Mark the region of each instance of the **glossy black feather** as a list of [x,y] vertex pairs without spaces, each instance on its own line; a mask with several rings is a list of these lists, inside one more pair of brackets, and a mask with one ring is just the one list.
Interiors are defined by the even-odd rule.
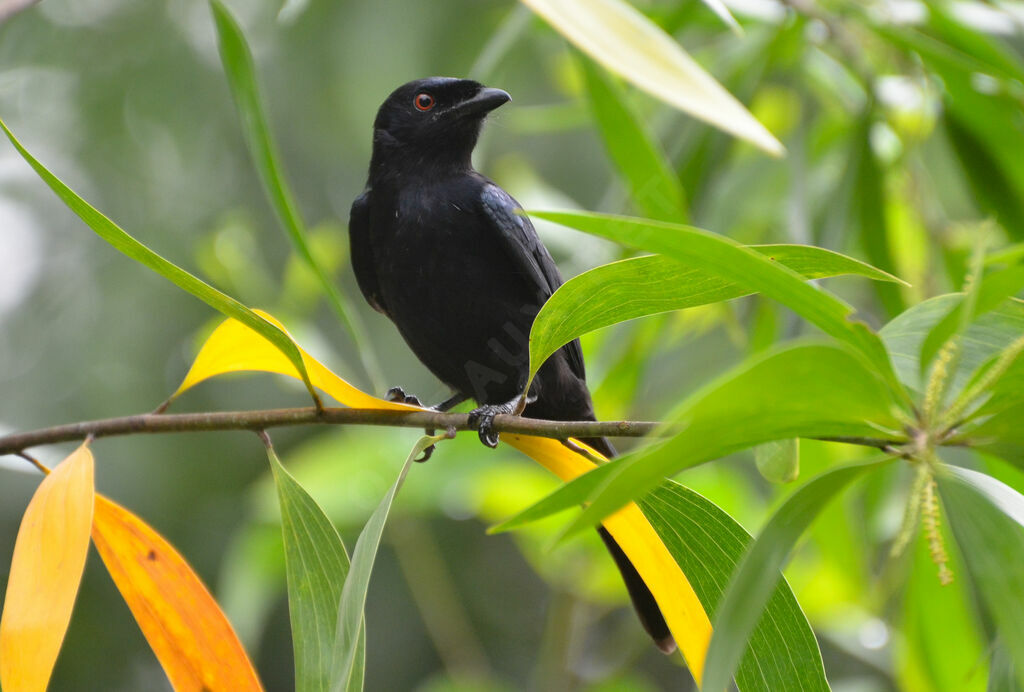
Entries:
[[[366,188],[352,206],[350,225],[351,256],[359,287],[370,304],[388,316],[417,357],[446,385],[482,405],[503,405],[521,395],[528,376],[530,327],[540,307],[563,282],[556,265],[517,202],[500,187],[471,168],[471,156],[485,114],[508,100],[509,95],[468,80],[432,78],[400,86],[382,105],[375,121],[373,154]],[[529,393],[535,398],[523,412],[527,416],[558,420],[595,420],[579,341],[573,341],[551,356],[540,369]],[[643,624],[663,650],[675,646],[653,596],[615,541],[603,528],[601,533],[620,570]],[[616,453],[606,439],[584,440],[609,457]]]

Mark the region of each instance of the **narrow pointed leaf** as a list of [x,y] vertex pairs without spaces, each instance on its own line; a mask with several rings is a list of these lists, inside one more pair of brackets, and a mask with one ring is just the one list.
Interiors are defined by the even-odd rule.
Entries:
[[779,141],[666,33],[641,13],[622,0],[521,0],[578,48],[609,70],[618,74],[659,99],[738,137],[745,139],[772,155],[780,155],[785,151]]
[[[706,611],[708,601],[698,597],[690,576],[690,565],[668,549],[667,541],[655,529],[652,522],[636,503],[628,503],[616,512],[605,518],[602,523],[626,554],[655,598],[674,638],[696,681],[700,684],[708,642],[711,636],[711,624]],[[565,481],[599,472],[604,468],[573,452],[556,440],[534,437],[507,435],[505,441],[529,456]]]
[[[535,374],[546,359],[563,345],[584,334],[620,322],[663,312],[683,309],[737,298],[752,293],[752,289],[697,264],[685,264],[664,255],[650,255],[610,263],[585,272],[565,282],[543,305],[531,328],[530,345],[531,373]],[[809,280],[841,275],[860,275],[877,281],[900,282],[897,278],[872,266],[829,250],[803,245],[748,246],[771,261],[782,265]]]
[[247,145],[269,201],[280,223],[286,231],[295,250],[316,275],[335,312],[346,326],[358,348],[365,368],[376,386],[380,386],[380,376],[372,351],[366,347],[365,330],[359,321],[358,314],[347,302],[335,283],[311,251],[307,241],[307,232],[296,201],[284,173],[264,110],[258,86],[252,55],[240,26],[227,8],[218,0],[211,0],[210,5],[214,16],[222,62],[240,117]]
[[948,466],[950,472],[962,481],[987,498],[989,502],[1011,519],[1024,527],[1024,496],[1016,490],[995,478],[986,474],[966,468],[954,466]]
[[170,262],[134,238],[89,204],[49,171],[24,148],[1,119],[0,125],[13,145],[39,176],[68,207],[92,230],[116,249],[132,259],[147,267],[227,316],[236,319],[262,335],[284,354],[297,370],[314,400],[319,404],[319,399],[310,381],[298,349],[288,336],[245,306]]
[[[722,598],[734,570],[753,539],[734,519],[710,501],[678,483],[667,481],[640,502],[642,510],[694,586],[706,610],[714,616],[722,604]],[[805,616],[785,579],[778,579],[765,607],[765,613],[751,634],[735,675],[738,689],[742,692],[749,690],[810,691],[829,689],[817,641]]]
[[963,300],[949,311],[930,331],[921,346],[920,366],[923,373],[944,343],[961,329],[968,326],[981,316],[997,308],[1009,298],[1024,290],[1024,265],[1016,265],[994,271],[984,277],[976,284],[969,314],[964,315],[965,301]]
[[1024,528],[1009,517],[984,494],[958,474],[938,476],[939,488],[958,545],[963,554],[971,577],[991,618],[997,626],[1000,638],[1015,668],[1018,684],[1024,686],[1024,618],[1019,617],[1024,607],[1024,570],[1017,568],[1024,559]]
[[260,682],[248,657],[229,622],[206,587],[179,553],[158,533],[132,513],[98,494],[92,529],[93,540],[104,563],[174,688],[181,690],[261,690]]
[[[924,387],[921,376],[920,357],[924,340],[937,324],[956,307],[962,297],[958,294],[946,294],[929,299],[905,311],[880,330],[879,334],[891,355],[894,368],[901,381],[911,389],[922,392]],[[979,367],[1008,346],[1024,332],[1024,302],[1009,300],[979,316],[965,331],[959,356],[961,365],[948,388],[951,393],[959,391]]]
[[46,690],[68,626],[86,561],[94,502],[94,461],[88,446],[84,443],[43,479],[24,513],[15,544],[0,623],[0,688],[13,692]]
[[588,60],[579,60],[591,107],[600,135],[611,158],[628,187],[634,204],[645,216],[666,221],[684,222],[687,218],[685,196],[677,175],[656,140],[626,101],[623,93],[601,69]]
[[[864,367],[863,362],[845,349],[825,344],[806,343],[788,346],[757,357],[719,378],[688,398],[666,421],[684,429],[667,441],[617,459],[565,485],[526,511],[532,520],[584,503],[590,503],[563,535],[567,537],[584,530],[632,499],[639,498],[662,480],[687,468],[763,442],[796,437],[864,436],[899,441],[897,431],[900,427],[893,400],[884,383]],[[510,523],[520,523],[517,516]]]
[[425,448],[438,441],[437,437],[423,436],[414,446],[401,469],[398,477],[367,522],[357,541],[353,554],[351,566],[342,591],[336,627],[336,634],[330,690],[341,692],[350,689],[353,678],[362,677],[361,663],[357,660],[358,642],[363,635],[364,610],[370,579],[386,521],[396,494],[403,483],[414,460]]
[[[632,562],[656,599],[681,651],[692,671],[699,675],[710,636],[710,622],[687,578],[635,503],[630,503],[605,519],[603,524]],[[207,378],[224,373],[252,370],[278,373],[297,378],[297,373],[289,361],[260,335],[237,321],[227,320],[208,337],[187,377],[178,390],[179,394]],[[579,477],[596,468],[594,463],[556,440],[507,434],[503,441],[530,457],[563,480]],[[307,355],[303,354],[314,384],[344,405],[356,407],[411,410],[415,407],[379,399],[362,392]],[[264,314],[265,318],[278,325],[272,316]]]
[[[343,543],[335,528],[318,504],[281,464],[273,449],[267,449],[280,504],[295,666],[296,692],[322,692],[330,689],[339,605],[350,562]],[[355,658],[357,667],[363,665],[365,638],[360,637]],[[361,689],[362,675],[356,675],[348,690]]]
[[902,391],[893,373],[889,358],[877,335],[864,324],[853,319],[853,308],[833,295],[806,283],[800,274],[771,260],[763,254],[725,237],[692,227],[648,220],[592,213],[549,212],[531,212],[531,216],[545,219],[646,251],[662,254],[692,267],[700,267],[707,272],[779,301],[830,335],[849,344],[859,351],[888,382],[894,391]]
[[742,36],[743,32],[742,28],[722,0],[702,0],[703,3],[713,12],[738,36]]
[[953,583],[943,584],[939,579],[936,565],[931,556],[928,537],[919,528],[917,538],[912,541],[909,570],[903,588],[902,600],[901,635],[905,642],[896,649],[900,689],[911,690],[930,690],[955,689],[959,692],[981,692],[985,691],[986,675],[985,657],[987,645],[974,610],[975,601],[967,579],[955,577],[966,574],[965,566],[954,544],[947,522],[940,522],[938,528],[946,544],[949,567],[954,575]]
[[[851,226],[849,232],[859,234],[862,246],[870,262],[884,271],[894,271],[896,266],[892,250],[891,231],[886,214],[885,174],[876,157],[871,142],[871,134],[874,123],[873,109],[869,109],[859,126],[853,145],[850,164],[852,168],[852,192],[848,214]],[[877,295],[890,316],[901,313],[905,306],[899,287],[888,284],[877,284],[875,288]]]
[[718,607],[713,621],[715,630],[708,652],[705,671],[704,689],[710,692],[723,690],[733,676],[752,631],[762,616],[766,602],[782,577],[781,571],[795,543],[828,502],[852,481],[867,471],[878,468],[883,461],[871,461],[835,468],[818,476],[800,488],[776,511],[757,538],[750,546],[735,571]]

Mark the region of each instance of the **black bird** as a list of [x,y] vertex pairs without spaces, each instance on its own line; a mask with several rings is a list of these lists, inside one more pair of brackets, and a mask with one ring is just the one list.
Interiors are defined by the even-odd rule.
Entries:
[[[374,125],[373,149],[366,188],[352,205],[349,228],[352,262],[360,289],[371,306],[391,319],[415,354],[455,395],[435,408],[444,411],[469,398],[479,405],[471,414],[482,441],[493,448],[499,439],[491,426],[496,413],[520,413],[530,417],[555,420],[595,420],[579,341],[573,341],[559,350],[541,367],[527,397],[522,397],[528,375],[528,341],[531,325],[541,305],[563,283],[557,267],[517,202],[496,184],[473,169],[470,158],[486,115],[511,99],[508,93],[469,80],[433,77],[410,82],[396,89],[379,108]],[[669,654],[676,646],[651,592],[611,535],[602,527],[598,530],[621,572],[642,624],[662,650]],[[609,457],[616,452],[605,438],[584,440]],[[396,387],[388,395],[419,403]]]

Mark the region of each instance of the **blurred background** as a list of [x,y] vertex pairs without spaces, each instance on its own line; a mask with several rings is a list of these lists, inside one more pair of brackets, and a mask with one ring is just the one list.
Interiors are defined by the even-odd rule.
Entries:
[[[209,7],[201,1],[45,0],[0,23],[0,116],[44,164],[136,238],[250,306],[265,308],[283,320],[304,347],[351,381],[376,394],[398,384],[434,403],[449,393],[413,358],[389,322],[363,305],[347,260],[347,209],[365,181],[375,109],[398,84],[427,75],[469,76],[511,92],[514,101],[490,118],[475,163],[529,208],[567,208],[637,213],[593,122],[576,52],[529,11],[509,0],[228,2],[250,39],[270,119],[315,247],[365,321],[385,381],[371,382],[350,339],[274,219],[248,156],[217,51]],[[959,288],[972,241],[983,228],[1005,239],[1024,239],[1024,91],[1020,79],[1024,2],[733,0],[727,2],[746,31],[737,37],[699,0],[652,0],[634,3],[666,29],[786,145],[789,155],[777,160],[627,88],[628,97],[680,173],[691,223],[747,243],[810,243],[853,254],[907,279],[912,289],[845,278],[828,281],[876,327],[925,297]],[[487,450],[466,434],[413,470],[395,505],[369,593],[367,689],[677,689],[691,683],[682,663],[655,652],[626,605],[626,593],[595,535],[546,552],[557,518],[512,535],[486,536],[485,528],[539,498],[556,485],[546,472],[508,448]],[[59,202],[5,140],[0,143],[0,432],[150,411],[177,387],[200,341],[222,317],[103,243]],[[95,444],[98,489],[148,520],[185,554],[225,607],[270,691],[292,688],[292,661],[277,505],[261,443],[245,432],[103,439]],[[854,488],[823,514],[785,572],[819,637],[830,679],[836,690],[932,689],[944,665],[925,641],[943,632],[951,658],[983,655],[979,625],[956,585],[939,593],[923,544],[895,564],[882,547],[899,529],[905,479],[896,468],[884,480]],[[583,339],[599,416],[657,420],[685,395],[745,357],[804,329],[791,315],[757,298],[612,327]],[[337,523],[350,550],[361,526],[396,474],[418,432],[382,429],[278,429],[273,436],[281,457]],[[93,553],[53,682],[53,690],[159,690],[169,686],[111,581]],[[789,488],[765,482],[746,453],[686,472],[678,480],[713,499],[753,533]],[[272,376],[239,376],[206,383],[174,404],[175,412],[306,405],[303,389]],[[40,477],[19,458],[0,457],[0,588],[5,585],[18,522]],[[537,224],[566,277],[624,255],[618,247],[573,231]],[[800,476],[861,453],[839,445],[803,443]],[[42,461],[55,464],[71,448],[38,449]]]

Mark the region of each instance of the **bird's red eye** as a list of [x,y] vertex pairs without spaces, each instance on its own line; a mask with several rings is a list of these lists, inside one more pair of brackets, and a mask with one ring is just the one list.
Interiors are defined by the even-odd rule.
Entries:
[[435,100],[433,96],[424,92],[416,95],[414,99],[414,106],[421,111],[428,111],[433,108],[435,104]]

